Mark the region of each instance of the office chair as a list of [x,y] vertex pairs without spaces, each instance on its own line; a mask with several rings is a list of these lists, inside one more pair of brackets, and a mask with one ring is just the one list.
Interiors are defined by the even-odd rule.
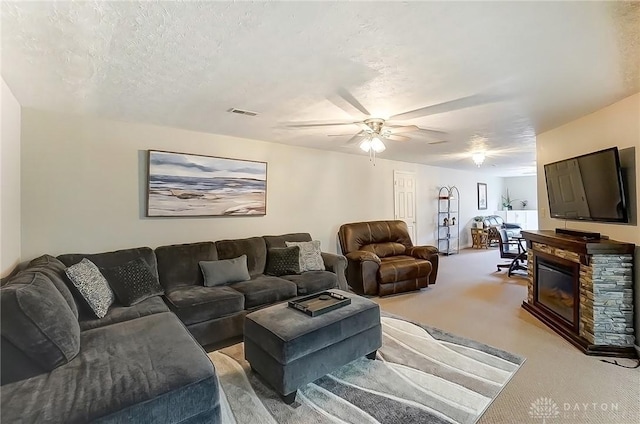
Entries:
[[527,266],[520,263],[526,260],[526,252],[518,241],[513,240],[509,240],[506,229],[499,229],[498,232],[499,238],[498,238],[500,257],[503,259],[510,259],[511,261],[505,264],[498,264],[497,267],[499,272],[502,268],[509,268],[508,276],[511,276],[512,272],[516,270],[527,270]]

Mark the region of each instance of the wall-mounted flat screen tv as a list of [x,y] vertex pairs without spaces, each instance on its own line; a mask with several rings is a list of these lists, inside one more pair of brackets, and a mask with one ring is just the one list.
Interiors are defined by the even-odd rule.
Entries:
[[614,147],[608,149],[544,165],[546,183],[551,217],[562,219],[613,222],[628,222],[628,215],[619,157],[618,149]]

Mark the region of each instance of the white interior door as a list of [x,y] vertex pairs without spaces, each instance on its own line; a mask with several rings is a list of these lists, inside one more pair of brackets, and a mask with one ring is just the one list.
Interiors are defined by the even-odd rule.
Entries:
[[403,171],[394,171],[394,213],[395,219],[405,221],[409,230],[409,234],[414,244],[417,244],[416,217],[416,180],[415,173]]

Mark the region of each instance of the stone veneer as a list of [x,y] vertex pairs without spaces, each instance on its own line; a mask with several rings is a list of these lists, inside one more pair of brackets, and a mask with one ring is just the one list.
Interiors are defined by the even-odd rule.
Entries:
[[[609,255],[597,254],[588,256],[588,265],[580,264],[579,335],[590,343],[596,345],[604,345],[622,347],[633,346],[635,339],[633,317],[633,259],[631,254],[613,254]],[[533,305],[533,263],[534,251],[542,252],[574,262],[580,263],[580,255],[576,253],[533,241],[532,247],[528,252],[528,302]]]

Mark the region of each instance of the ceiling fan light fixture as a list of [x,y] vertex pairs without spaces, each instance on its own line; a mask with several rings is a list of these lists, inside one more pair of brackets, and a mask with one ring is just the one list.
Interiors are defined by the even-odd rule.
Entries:
[[386,148],[386,147],[382,141],[378,136],[373,136],[370,142],[370,144],[371,148],[377,153],[379,153],[383,152]]
[[486,157],[484,152],[474,152],[471,157],[474,163],[479,167],[482,165]]
[[360,143],[359,147],[365,152],[369,152],[371,149],[371,140],[368,138],[366,138]]

